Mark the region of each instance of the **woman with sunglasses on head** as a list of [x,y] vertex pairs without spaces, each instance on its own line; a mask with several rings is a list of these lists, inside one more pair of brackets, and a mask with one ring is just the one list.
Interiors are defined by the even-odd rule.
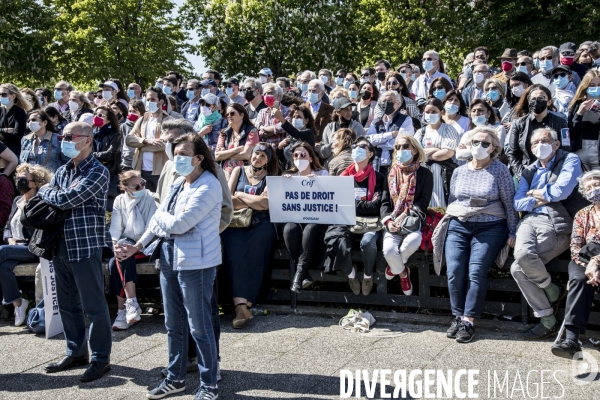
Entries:
[[[420,128],[421,113],[415,102],[410,96],[409,90],[404,79],[400,73],[391,70],[386,76],[385,85],[385,91],[393,90],[401,95],[400,102],[400,109],[402,113],[408,115],[413,118],[413,125],[419,120],[419,125],[414,128],[416,129]],[[375,117],[378,118],[382,117],[386,113],[379,105],[375,111]]]
[[235,167],[228,181],[233,203],[234,210],[250,208],[252,212],[252,220],[249,226],[241,228],[235,227],[229,227],[223,231],[221,235],[224,252],[224,265],[229,274],[232,295],[236,313],[232,326],[237,329],[245,327],[252,315],[249,310],[256,301],[267,270],[272,246],[276,233],[274,226],[270,221],[266,179],[267,176],[277,176],[279,172],[279,164],[272,148],[269,144],[261,142],[253,148],[250,165]]
[[468,116],[467,107],[462,96],[457,90],[450,90],[446,95],[442,101],[444,109],[443,121],[454,128],[461,138],[465,132],[469,130],[469,126],[471,122]]
[[70,160],[62,154],[60,145],[59,136],[56,132],[56,129],[51,119],[45,111],[37,110],[33,110],[28,113],[27,121],[28,127],[31,133],[22,138],[21,145],[20,163],[27,163],[33,165],[41,165],[53,172],[57,170],[62,165]]
[[215,161],[220,162],[228,181],[232,172],[236,167],[244,166],[244,162],[251,159],[253,147],[259,142],[258,130],[252,123],[245,107],[235,103],[228,105],[226,112],[227,121],[229,124],[227,128],[221,130],[215,151]]
[[69,93],[68,110],[63,114],[68,121],[71,122],[79,121],[82,115],[87,114],[93,114],[92,105],[90,104],[86,94],[84,92],[76,91],[72,91]]
[[367,80],[367,81],[361,83],[359,87],[359,92],[358,94],[360,101],[357,102],[356,110],[358,114],[358,121],[366,131],[368,129],[375,118],[375,112],[379,96],[379,92],[377,88],[374,84]]
[[571,143],[571,151],[575,151],[588,170],[596,170],[600,169],[599,160],[600,116],[600,107],[596,106],[600,103],[600,71],[594,70],[589,70],[584,76],[575,94],[569,107],[569,113],[568,124]]
[[21,150],[21,140],[25,134],[26,128],[27,112],[33,108],[25,99],[23,95],[15,85],[8,83],[0,84],[0,133],[4,138],[3,142],[18,158]]
[[[13,304],[15,311],[15,326],[21,326],[27,317],[26,311],[29,304],[28,300],[22,298],[14,271],[15,266],[20,263],[32,263],[38,261],[38,257],[31,253],[27,248],[33,232],[23,227],[20,220],[24,207],[31,198],[37,195],[38,189],[50,182],[53,174],[48,170],[38,165],[32,165],[25,163],[16,168],[15,183],[20,196],[15,197],[4,230],[3,238],[7,245],[0,245],[0,285],[3,296],[3,304]],[[36,271],[36,297],[41,297],[40,293],[42,289],[40,268],[38,279],[38,271]]]
[[118,195],[118,181],[119,167],[121,160],[121,150],[123,140],[121,134],[120,127],[115,114],[109,106],[100,106],[95,109],[93,120],[94,129],[93,156],[107,168],[110,175],[110,179],[107,206],[107,211],[112,211],[113,202]]
[[410,272],[406,264],[411,255],[419,248],[422,240],[421,229],[412,232],[404,231],[402,225],[404,218],[415,211],[421,216],[425,216],[433,191],[433,176],[430,170],[420,165],[428,160],[423,148],[413,136],[403,134],[397,137],[395,144],[393,156],[393,163],[386,181],[389,190],[384,190],[381,205],[381,213],[382,223],[385,228],[383,243],[383,253],[388,265],[385,271],[386,279],[391,280],[395,275],[399,275],[401,289],[405,295],[410,296],[413,289],[410,279]]
[[[352,226],[342,225],[332,225],[327,228],[324,239],[326,247],[327,259],[325,263],[325,273],[334,273],[340,270],[348,279],[350,288],[355,295],[361,293],[366,296],[371,292],[373,285],[373,273],[377,252],[377,241],[380,236],[380,230],[371,230],[361,234],[351,232]],[[357,217],[372,217],[379,218],[382,195],[385,177],[373,168],[372,163],[375,156],[375,148],[365,137],[357,139],[352,146],[352,155],[353,163],[342,172],[339,176],[350,176],[354,178],[354,184],[356,211]],[[351,254],[352,246],[355,240],[360,240],[361,257],[364,267],[362,286],[359,280],[353,264]]]
[[[147,228],[152,217],[156,211],[156,204],[153,193],[145,189],[145,183],[139,171],[127,171],[119,174],[119,188],[124,192],[115,198],[114,202],[109,231],[112,241],[113,248],[117,249],[126,243],[131,245],[135,245]],[[137,275],[136,268],[136,263],[148,259],[141,252],[137,255],[131,256],[118,262],[114,256],[109,262],[109,294],[117,297],[118,313],[112,328],[114,330],[125,330],[141,319],[141,310],[137,301],[136,294]]]
[[490,127],[480,126],[469,132],[467,138],[473,160],[457,168],[452,176],[448,206],[444,219],[438,224],[434,237],[439,234],[440,241],[434,240],[434,264],[438,275],[444,258],[447,265],[448,286],[452,311],[454,318],[445,335],[449,338],[455,338],[458,343],[466,343],[471,341],[474,335],[474,318],[480,318],[485,298],[488,272],[501,250],[507,245],[514,247],[518,217],[513,205],[515,189],[512,177],[507,167],[496,159],[502,150],[496,131]]
[[[515,109],[515,115],[518,119],[513,120],[508,136],[507,144],[505,150],[509,160],[509,166],[513,174],[519,179],[521,175],[522,170],[537,160],[537,156],[531,152],[531,137],[536,129],[544,127],[551,128],[560,134],[562,128],[567,128],[567,120],[557,113],[549,111],[553,108],[552,94],[546,86],[539,84],[534,84],[525,91]],[[570,147],[573,151],[573,140]]]
[[[283,236],[285,243],[293,262],[296,266],[296,272],[291,286],[291,290],[298,293],[303,289],[305,289],[313,283],[308,271],[311,268],[319,267],[315,264],[321,259],[324,250],[323,241],[324,235],[327,225],[319,224],[310,224],[288,223],[284,225]],[[292,147],[293,167],[283,172],[282,177],[303,176],[312,178],[316,176],[329,176],[328,171],[322,167],[316,154],[310,144],[306,142],[299,142]]]

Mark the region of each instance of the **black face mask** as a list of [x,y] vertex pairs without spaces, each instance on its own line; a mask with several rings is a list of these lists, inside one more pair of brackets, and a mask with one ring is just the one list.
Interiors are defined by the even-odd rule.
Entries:
[[390,101],[388,101],[383,104],[385,104],[385,108],[384,111],[386,115],[388,115],[392,114],[395,110],[394,102]]
[[251,167],[254,173],[258,173],[266,169],[266,164],[261,167],[254,167],[252,164]]
[[529,110],[535,113],[536,114],[540,114],[544,112],[546,110],[547,106],[547,100],[541,100],[537,99],[529,102]]
[[363,100],[367,100],[371,98],[372,95],[371,92],[362,90],[360,93],[361,97]]
[[384,72],[378,72],[377,74],[377,78],[379,81],[383,81],[385,79],[386,75],[386,73]]
[[252,102],[250,101],[254,100],[255,96],[253,92],[254,91],[245,91],[244,93],[244,97],[247,101]]
[[29,186],[29,181],[24,176],[17,181],[16,186],[17,190],[23,195],[31,190],[31,188]]

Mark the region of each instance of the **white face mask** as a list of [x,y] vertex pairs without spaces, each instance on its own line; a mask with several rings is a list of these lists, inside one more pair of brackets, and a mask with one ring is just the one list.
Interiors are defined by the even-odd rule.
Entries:
[[267,82],[267,78],[265,76],[261,76],[260,75],[259,80],[261,84],[265,84]]
[[549,157],[553,150],[551,145],[546,143],[539,143],[533,150],[533,154],[539,159],[543,160]]
[[104,100],[109,101],[113,98],[112,92],[110,91],[102,91],[102,96]]
[[170,161],[174,161],[173,160],[172,143],[168,142],[165,145],[165,152],[167,155]]
[[295,159],[297,160],[294,160],[294,164],[299,171],[302,172],[309,168],[310,164],[308,160],[299,159]]
[[471,145],[471,153],[475,159],[479,160],[483,160],[489,157],[491,153],[488,153],[488,150],[493,147],[484,148],[481,144],[477,146],[475,146]]
[[212,112],[210,108],[211,107],[201,106],[201,110],[203,115],[205,116],[209,116],[213,113]]
[[320,80],[325,84],[327,84],[329,82],[329,78],[325,75],[321,75],[323,76],[320,76]]
[[474,81],[478,84],[484,81],[484,74],[482,73],[475,73],[473,76]]
[[79,104],[73,101],[69,101],[68,104],[69,108],[71,112],[76,112],[79,108]]
[[516,96],[517,97],[521,97],[523,94],[525,90],[525,89],[522,84],[518,86],[514,87],[511,90],[512,94]]
[[39,123],[40,122],[34,121],[30,122],[29,122],[28,126],[31,132],[35,132],[39,131],[41,127]]

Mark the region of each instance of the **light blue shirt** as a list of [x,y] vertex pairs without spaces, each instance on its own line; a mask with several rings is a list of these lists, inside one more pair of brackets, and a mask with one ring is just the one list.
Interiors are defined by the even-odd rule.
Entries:
[[534,190],[543,189],[543,198],[549,202],[556,202],[564,200],[569,196],[577,185],[578,181],[577,179],[582,173],[581,165],[579,157],[573,153],[569,153],[565,158],[562,168],[557,179],[554,183],[547,183],[556,158],[556,155],[549,161],[547,168],[542,167],[539,159],[533,164],[535,172],[530,185],[528,184],[527,180],[521,177],[515,196],[514,203],[514,207],[516,211],[525,212],[531,212],[541,214],[548,214],[548,210],[546,206],[541,206],[534,209],[536,198],[525,195],[530,189]]
[[[195,102],[190,102],[189,106],[186,113],[186,119],[191,122],[195,122],[197,118],[198,114],[199,104],[199,100]],[[195,116],[196,118],[193,117]]]

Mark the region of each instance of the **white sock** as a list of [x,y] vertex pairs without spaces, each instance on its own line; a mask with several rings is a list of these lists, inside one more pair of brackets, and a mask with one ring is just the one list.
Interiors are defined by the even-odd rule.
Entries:
[[466,322],[470,324],[470,325],[474,325],[472,321],[468,320],[466,317],[462,316],[461,318],[463,322]]
[[349,279],[354,279],[356,274],[356,272],[354,268],[353,268],[351,272],[348,276]]
[[365,279],[370,279],[371,277],[372,276],[367,276],[365,273],[363,277]]
[[137,304],[137,298],[135,297],[129,299],[129,301],[130,299],[133,304]]

